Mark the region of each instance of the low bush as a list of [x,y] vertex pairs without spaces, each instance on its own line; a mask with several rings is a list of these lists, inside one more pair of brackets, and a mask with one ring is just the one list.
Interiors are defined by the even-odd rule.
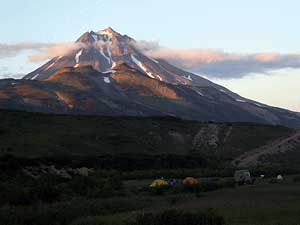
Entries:
[[0,179],[0,207],[6,204],[16,206],[21,206],[36,205],[40,203],[49,203],[58,202],[61,200],[69,200],[75,197],[97,198],[100,197],[111,197],[119,195],[122,193],[123,189],[122,181],[116,176],[105,177],[99,174],[95,174],[90,176],[75,176],[71,179],[67,179],[51,175],[43,175],[38,178],[32,179],[34,178],[23,176],[7,177],[7,179]]
[[300,174],[296,176],[293,178],[294,183],[295,182],[300,182]]
[[204,212],[186,212],[179,210],[172,209],[164,211],[163,211],[156,214],[150,213],[139,214],[136,218],[136,220],[130,224],[137,225],[192,225],[224,225],[225,221],[223,217],[217,214],[215,211],[211,210]]
[[148,187],[147,189],[149,190],[151,194],[156,195],[164,195],[166,193],[170,192],[172,188],[171,186],[167,185],[163,186],[157,187]]
[[269,180],[270,185],[271,184],[275,184],[279,182],[276,178],[273,178]]
[[[51,204],[37,206],[21,207],[13,207],[5,206],[0,208],[0,224],[7,225],[67,225],[82,218],[89,218],[96,217],[100,215],[109,215],[118,213],[123,212],[127,212],[143,208],[146,203],[147,205],[147,200],[143,199],[133,198],[122,198],[116,197],[109,199],[90,199],[78,198],[68,202],[63,202]],[[93,224],[91,218],[89,223],[87,223],[88,225]]]
[[24,179],[23,177],[17,177],[9,179],[5,181],[0,182],[0,206],[7,204],[16,206],[21,205],[29,205],[34,204],[39,202],[43,202],[50,203],[55,201],[59,199],[60,193],[56,186],[56,181],[53,181],[52,177],[48,176],[41,179],[35,180],[31,178]]
[[77,176],[73,177],[69,183],[66,185],[76,194],[74,195],[78,195],[90,198],[107,197],[111,197],[118,194],[123,188],[122,182],[119,178],[119,177],[115,175],[106,177],[101,174],[97,173],[93,174],[95,175],[87,176]]
[[113,215],[109,215],[111,216],[97,216],[93,217],[89,216],[89,217],[80,218],[72,222],[70,225],[132,225],[130,224],[129,224],[127,219],[122,218],[118,218],[120,217]]

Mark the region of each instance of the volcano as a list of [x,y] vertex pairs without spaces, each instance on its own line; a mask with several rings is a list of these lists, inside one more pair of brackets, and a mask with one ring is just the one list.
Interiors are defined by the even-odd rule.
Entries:
[[110,28],[96,32],[92,31],[85,33],[75,41],[76,50],[64,55],[59,55],[19,80],[5,79],[0,81],[0,107],[5,109],[62,114],[106,115],[111,116],[172,116],[190,120],[224,122],[250,122],[289,126],[289,127],[300,128],[300,117],[298,113],[283,109],[269,106],[243,97],[198,75],[182,70],[162,59],[149,57],[140,50],[136,41],[129,36],[121,34]]
[[109,28],[96,32],[93,31],[84,33],[74,44],[78,44],[78,49],[70,54],[62,56],[57,56],[36,70],[26,76],[25,79],[44,80],[59,69],[66,67],[71,67],[75,68],[85,66],[91,66],[96,70],[103,73],[111,72],[118,63],[125,63],[131,67],[137,69],[150,78],[174,84],[209,86],[216,86],[215,84],[199,76],[179,69],[173,66],[161,59],[155,59],[148,57],[140,51],[137,47],[136,41],[126,35],[122,35],[111,28]]

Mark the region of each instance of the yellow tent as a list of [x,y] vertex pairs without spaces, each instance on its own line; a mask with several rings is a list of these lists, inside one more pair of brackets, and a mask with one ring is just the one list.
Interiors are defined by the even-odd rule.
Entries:
[[157,187],[166,186],[169,184],[167,182],[161,179],[157,179],[155,180],[151,183],[150,187]]

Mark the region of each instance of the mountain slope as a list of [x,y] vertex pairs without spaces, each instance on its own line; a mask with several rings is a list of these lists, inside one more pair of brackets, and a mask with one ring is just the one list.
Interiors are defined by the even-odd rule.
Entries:
[[[149,169],[162,168],[166,169],[175,168],[202,168],[207,166],[217,165],[222,168],[229,166],[253,166],[257,165],[270,166],[275,169],[286,167],[299,167],[300,159],[300,147],[299,134],[295,130],[280,126],[263,125],[248,123],[203,123],[195,121],[187,121],[169,117],[114,117],[92,116],[52,115],[34,113],[18,112],[0,110],[0,139],[2,140],[0,148],[0,166],[6,163],[7,155],[23,158],[25,163],[37,165],[41,162],[52,165],[53,160],[60,164],[74,164],[84,162],[85,166],[94,164],[105,169]],[[279,142],[282,149],[289,149],[285,151],[274,150],[274,154],[270,154],[270,151],[264,151],[265,146],[278,146]],[[232,163],[233,159],[246,159],[238,161]],[[290,140],[297,137],[298,142]],[[241,164],[247,161],[247,164]]]
[[281,161],[287,161],[292,162],[299,159],[300,153],[300,131],[292,133],[288,136],[279,138],[278,140],[269,143],[256,149],[246,152],[235,159],[234,159],[232,163],[237,166],[242,167],[262,165],[276,164],[280,164]]
[[153,59],[146,56],[138,49],[136,41],[128,36],[119,34],[110,28],[97,32],[85,32],[75,43],[79,47],[74,51],[64,56],[58,56],[20,80],[9,79],[0,81],[0,108],[63,114],[129,115],[138,116],[156,116],[167,115],[201,121],[232,122],[253,122],[284,125],[291,127],[300,128],[300,114],[282,109],[273,107],[244,98],[219,85],[197,75],[182,70],[161,59]]

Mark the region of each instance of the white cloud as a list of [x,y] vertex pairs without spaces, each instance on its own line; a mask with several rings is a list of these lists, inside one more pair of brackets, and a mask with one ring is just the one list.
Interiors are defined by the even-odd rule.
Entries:
[[23,42],[25,43],[20,43],[10,44],[0,43],[0,59],[5,58],[14,57],[16,56],[23,51],[28,50],[34,50],[41,51],[45,49],[50,47],[53,44],[43,43],[27,43]]
[[85,48],[86,47],[83,43],[79,43],[77,42],[75,43],[59,43],[50,45],[46,48],[40,49],[39,48],[37,53],[33,54],[28,57],[31,62],[38,62],[48,60],[57,56],[65,55],[69,55],[68,54],[76,51],[81,48]]
[[225,52],[217,49],[175,49],[162,47],[156,42],[150,42],[142,41],[140,42],[134,43],[134,46],[149,56],[155,58],[162,58],[177,66],[187,70],[205,75],[210,78],[220,78],[224,79],[237,78],[248,76],[254,73],[262,73],[267,74],[271,71],[286,68],[300,68],[300,54],[291,54],[269,53],[261,53],[245,54]]

